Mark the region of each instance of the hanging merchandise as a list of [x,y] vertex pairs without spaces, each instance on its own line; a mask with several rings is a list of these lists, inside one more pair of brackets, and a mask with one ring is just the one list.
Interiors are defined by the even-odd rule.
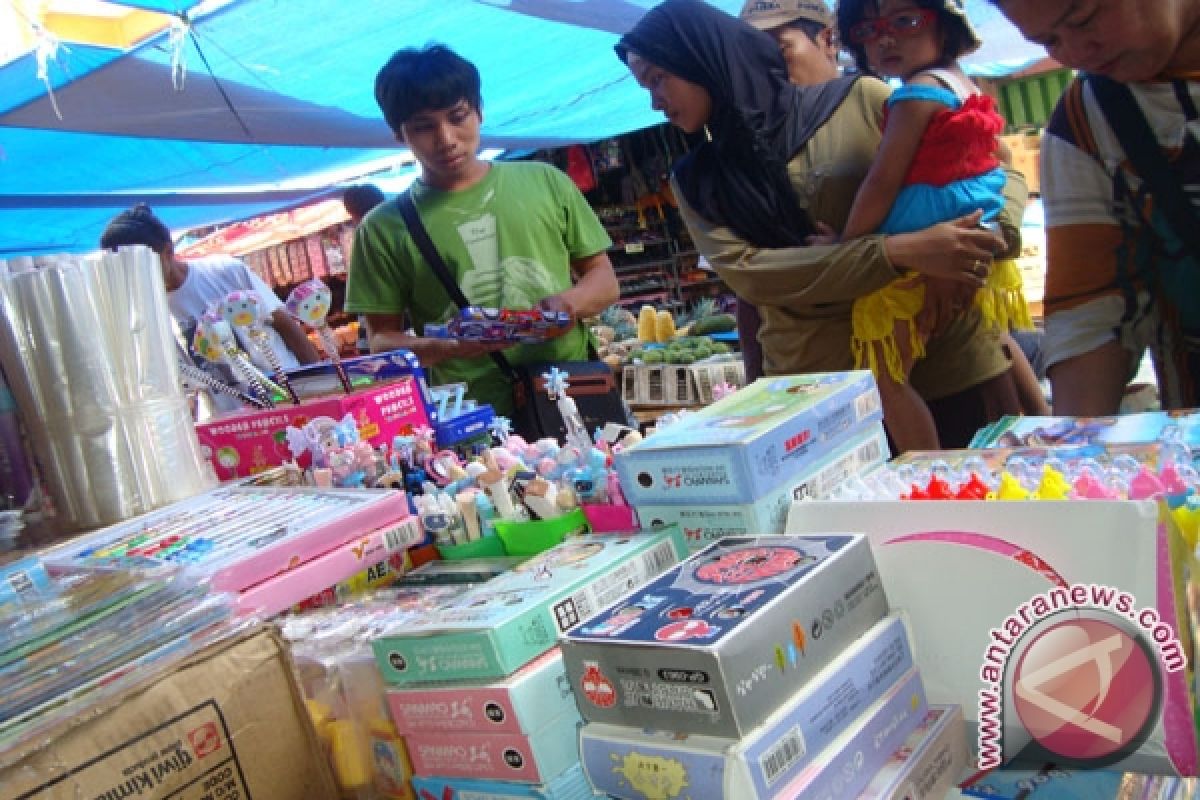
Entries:
[[594,149],[593,156],[595,169],[600,172],[623,168],[625,161],[619,139],[609,139],[599,143]]
[[572,145],[567,150],[567,159],[566,172],[581,192],[588,192],[594,190],[597,184],[590,157],[587,148],[581,145]]

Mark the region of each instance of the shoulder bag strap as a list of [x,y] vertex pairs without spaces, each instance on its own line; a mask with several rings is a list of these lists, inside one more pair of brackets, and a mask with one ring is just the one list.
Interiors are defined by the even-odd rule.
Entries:
[[[452,300],[461,310],[470,305],[432,241],[417,211],[411,190],[400,193],[397,199],[398,206],[407,228],[423,258],[444,287]],[[488,353],[504,375],[515,384],[519,378],[509,361],[499,352]]]
[[1200,259],[1200,218],[1171,167],[1148,123],[1127,86],[1100,76],[1088,76],[1087,80],[1097,98],[1100,108],[1139,177],[1145,182],[1173,232],[1195,258]]

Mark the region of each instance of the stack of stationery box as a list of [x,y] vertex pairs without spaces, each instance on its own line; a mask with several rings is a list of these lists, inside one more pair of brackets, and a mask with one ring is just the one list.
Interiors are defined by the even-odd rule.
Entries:
[[865,537],[855,534],[728,538],[712,545],[567,633],[561,645],[571,686],[585,722],[579,740],[585,774],[599,793],[628,800],[812,798],[899,797],[934,798],[951,786],[967,763],[962,725],[957,709],[928,707],[904,624],[889,608]]
[[584,535],[575,537],[452,599],[393,629],[380,632],[373,644],[377,664],[388,686],[388,704],[397,729],[404,735],[415,775],[414,788],[431,796],[525,797],[564,800],[594,796],[579,767],[578,730],[581,721],[567,685],[562,659],[556,647],[558,636],[625,593],[645,584],[684,557],[686,549],[677,527],[657,532],[631,535]]
[[881,422],[881,405],[872,375],[869,371],[766,377],[701,410],[656,431],[640,443],[617,454],[614,460],[626,498],[635,506],[644,528],[679,523],[693,552],[724,537],[783,533],[786,514],[794,498],[827,496],[838,484],[888,459],[889,450]]

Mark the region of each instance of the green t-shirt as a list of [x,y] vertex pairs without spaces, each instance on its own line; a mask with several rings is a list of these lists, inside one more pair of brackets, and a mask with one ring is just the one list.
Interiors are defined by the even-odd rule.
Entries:
[[[606,250],[612,241],[578,189],[564,173],[542,162],[493,163],[484,180],[462,191],[442,191],[418,182],[413,188],[415,203],[428,233],[471,305],[517,309],[531,309],[543,298],[571,287],[570,262]],[[356,232],[344,308],[351,313],[408,314],[419,336],[427,323],[445,323],[459,310],[419,253],[406,228],[395,201],[379,205],[364,220]],[[434,383],[467,382],[476,401],[492,404],[498,414],[512,414],[511,386],[489,356],[446,360],[431,368]],[[514,346],[502,352],[511,363],[558,362],[588,359],[588,333],[581,323],[567,333],[543,344]]]

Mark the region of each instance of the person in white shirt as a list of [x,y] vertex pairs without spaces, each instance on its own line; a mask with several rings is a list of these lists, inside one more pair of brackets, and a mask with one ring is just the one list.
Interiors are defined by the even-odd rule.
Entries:
[[[265,315],[265,329],[283,370],[318,361],[319,355],[298,322],[287,312],[283,303],[263,280],[238,259],[228,256],[214,256],[186,261],[176,255],[169,230],[144,203],[116,215],[103,232],[100,244],[105,249],[144,244],[160,256],[169,308],[189,343],[197,322],[206,311],[222,301],[231,292],[238,290],[253,291],[260,298]],[[270,370],[271,366],[245,338],[244,332],[238,331],[242,346],[260,368]]]

